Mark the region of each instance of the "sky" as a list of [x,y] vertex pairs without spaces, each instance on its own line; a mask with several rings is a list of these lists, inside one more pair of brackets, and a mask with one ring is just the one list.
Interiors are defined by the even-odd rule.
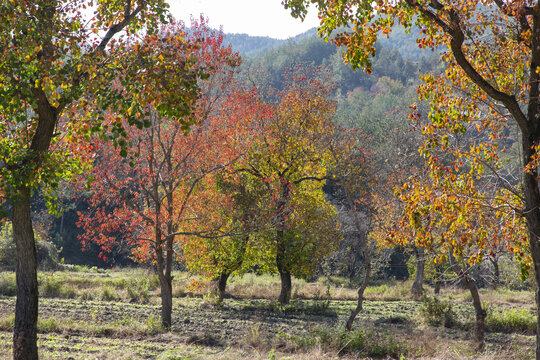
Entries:
[[304,32],[311,28],[318,26],[319,22],[317,18],[316,9],[312,8],[304,22],[299,19],[294,19],[290,14],[281,4],[281,0],[168,0],[171,12],[174,17],[189,24],[190,16],[194,15],[197,19],[201,13],[208,17],[210,26],[217,29],[222,25],[224,33],[245,33],[254,36],[267,36],[278,39],[286,39]]

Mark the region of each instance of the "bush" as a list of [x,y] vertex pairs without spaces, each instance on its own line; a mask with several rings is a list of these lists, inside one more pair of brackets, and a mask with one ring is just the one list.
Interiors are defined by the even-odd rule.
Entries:
[[165,331],[165,329],[162,325],[160,319],[157,317],[151,316],[149,317],[148,317],[145,324],[146,326],[146,333],[151,336]]
[[320,347],[327,351],[334,351],[340,354],[353,353],[360,357],[399,358],[407,354],[407,349],[402,345],[391,335],[377,333],[370,331],[358,330],[351,332],[341,329],[318,327],[294,339],[298,347]]
[[64,284],[64,279],[58,277],[53,274],[49,274],[51,275],[41,277],[39,278],[40,287],[39,292],[41,296],[51,298],[67,298],[71,299],[77,297],[77,293],[73,287],[69,285]]
[[48,241],[38,240],[36,243],[36,254],[37,258],[38,266],[41,270],[56,270],[60,268],[59,253],[58,249],[56,248],[54,244]]
[[501,310],[489,310],[486,320],[486,330],[492,332],[499,332],[510,333],[515,332],[529,334],[535,334],[537,319],[526,309],[505,309]]
[[141,278],[139,279],[130,281],[126,286],[127,294],[129,299],[133,302],[148,303],[149,299],[149,290],[150,284],[148,278]]
[[420,311],[425,320],[429,325],[436,326],[444,325],[446,327],[451,327],[456,324],[455,315],[452,309],[452,304],[442,301],[435,297],[423,296],[423,304]]
[[117,300],[119,297],[116,291],[112,288],[108,286],[105,286],[102,291],[102,294],[101,299],[106,301],[110,301]]
[[6,222],[0,226],[0,267],[1,269],[14,271],[16,264],[16,251],[15,244],[13,238],[13,234],[12,227],[10,222]]
[[13,331],[14,324],[15,320],[15,315],[13,314],[6,317],[0,318],[0,331]]
[[[13,237],[13,232],[11,222],[6,222],[2,225],[0,225],[0,269],[14,271],[16,266],[16,249]],[[55,270],[60,267],[59,260],[58,251],[52,242],[41,240],[38,236],[36,243],[36,255],[39,268],[43,270]]]
[[16,294],[16,283],[15,274],[13,273],[2,273],[0,276],[0,295],[5,296],[15,296]]
[[56,320],[53,318],[49,318],[45,319],[38,319],[37,330],[40,333],[60,332],[60,327]]

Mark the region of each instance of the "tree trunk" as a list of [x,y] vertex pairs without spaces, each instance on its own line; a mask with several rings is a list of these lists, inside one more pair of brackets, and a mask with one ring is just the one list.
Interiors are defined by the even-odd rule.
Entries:
[[215,291],[218,297],[217,302],[217,304],[222,304],[225,297],[226,289],[227,282],[230,275],[230,273],[223,271],[215,280]]
[[440,292],[442,284],[442,280],[443,272],[441,267],[440,264],[437,264],[436,267],[436,275],[434,291],[434,292],[437,296]]
[[[523,186],[525,202],[525,214],[529,235],[529,242],[531,254],[535,272],[536,292],[537,318],[540,319],[540,238],[538,234],[540,234],[540,192],[538,186],[538,171],[536,168],[528,172],[525,172],[523,179]],[[537,143],[536,141],[540,138],[540,134],[536,134],[533,125],[538,122],[535,118],[531,123],[530,129],[522,129],[522,138],[523,164],[526,165],[535,153],[532,147]],[[536,332],[536,360],[540,360],[540,321],[538,321]],[[531,130],[530,134],[526,131]]]
[[161,320],[162,326],[166,329],[170,329],[172,322],[172,278],[163,273],[163,269],[158,269],[158,276],[160,281],[161,289],[161,302],[162,306],[161,313]]
[[487,314],[485,310],[482,306],[477,286],[475,281],[465,272],[461,271],[461,275],[465,284],[469,290],[471,294],[475,311],[476,316],[476,320],[474,332],[474,339],[476,343],[479,350],[483,349],[484,345],[485,321]]
[[[536,289],[535,294],[536,308],[537,306],[536,314],[538,319],[540,319],[540,249],[539,238],[536,234],[540,234],[540,213],[537,220],[539,221],[535,221],[536,224],[528,222],[529,238],[530,236],[529,243],[530,241],[531,255],[533,261],[535,273]],[[536,328],[536,360],[540,360],[540,321],[538,321]],[[539,212],[536,208],[535,214]],[[529,220],[529,216],[527,216],[527,220]]]
[[493,279],[491,283],[491,287],[495,290],[498,286],[500,279],[500,272],[499,268],[498,257],[492,258],[491,256],[489,259],[493,266]]
[[23,187],[19,188],[20,194],[17,200],[13,202],[12,209],[12,218],[14,238],[16,246],[16,272],[17,294],[13,340],[13,359],[18,360],[38,360],[37,340],[38,298],[37,266],[35,242],[31,218],[31,192],[29,188]]
[[280,270],[281,286],[281,291],[278,300],[280,304],[284,305],[288,304],[291,298],[292,282],[291,277],[291,273],[288,271],[282,270],[281,272]]
[[291,275],[290,271],[286,268],[285,263],[285,253],[284,234],[283,230],[279,230],[277,234],[278,244],[277,248],[276,261],[277,268],[279,272],[281,281],[281,291],[278,300],[280,304],[284,305],[289,303],[291,296],[292,283],[291,279]]
[[365,274],[363,283],[362,284],[358,291],[358,299],[356,309],[352,310],[350,315],[346,323],[345,327],[347,331],[352,331],[352,326],[356,317],[361,311],[363,308],[363,303],[364,299],[363,295],[368,284],[370,278],[371,270],[371,260],[369,256],[366,256]]
[[415,300],[421,300],[423,293],[424,272],[425,264],[425,257],[424,248],[420,246],[416,246],[414,250],[416,255],[416,272],[414,281],[411,290],[412,295]]

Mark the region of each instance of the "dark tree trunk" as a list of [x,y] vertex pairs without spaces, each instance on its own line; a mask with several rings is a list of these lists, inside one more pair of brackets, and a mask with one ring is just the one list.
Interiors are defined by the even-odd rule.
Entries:
[[291,276],[290,272],[286,269],[285,264],[285,245],[283,244],[284,238],[283,240],[284,235],[283,230],[279,230],[277,236],[278,242],[276,259],[276,263],[278,271],[280,275],[281,285],[281,289],[280,294],[278,298],[279,303],[283,305],[288,304],[290,300],[291,296],[292,283]]
[[226,292],[226,287],[228,279],[230,275],[230,273],[223,271],[215,280],[215,290],[218,297],[217,302],[217,304],[222,304],[224,300]]
[[17,200],[13,202],[12,209],[12,217],[14,238],[16,246],[16,270],[17,298],[15,312],[15,320],[13,338],[13,358],[16,360],[38,360],[37,341],[38,295],[37,268],[36,251],[30,211],[31,192],[29,188],[19,188],[20,195]]
[[479,350],[483,349],[484,345],[485,321],[487,314],[485,310],[482,306],[478,290],[476,283],[467,273],[462,271],[462,277],[465,284],[469,290],[471,294],[475,311],[476,319],[475,327],[474,332],[474,339],[476,343]]
[[[171,275],[172,263],[172,252],[168,249],[164,258],[163,245],[164,245],[171,249],[172,245],[172,240],[168,237],[165,243],[159,242],[158,248],[156,252],[156,258],[158,277],[160,282],[161,298],[162,307],[161,310],[161,320],[162,326],[166,329],[170,329],[172,322],[172,281],[173,277]],[[161,239],[162,234],[159,228],[155,228],[156,239]]]
[[[537,317],[540,319],[540,233],[540,195],[537,178],[538,174],[537,168],[533,170],[524,174],[523,184],[525,203],[525,215],[528,227],[530,248],[535,272],[536,292]],[[528,161],[536,154],[532,148],[540,138],[540,129],[534,131],[533,125],[537,124],[537,120],[531,121],[530,129],[531,133],[529,133],[522,128],[522,137],[523,163],[527,165]],[[540,360],[540,321],[538,321],[536,332],[536,360]]]
[[415,300],[421,300],[423,293],[424,272],[425,264],[425,257],[424,248],[420,246],[416,246],[414,250],[416,255],[416,272],[414,281],[411,290],[412,295]]
[[291,298],[292,282],[291,277],[291,273],[285,270],[281,270],[280,272],[281,284],[281,291],[278,300],[280,304],[285,305],[289,303]]
[[[361,312],[363,308],[364,294],[366,288],[367,288],[370,277],[371,271],[371,260],[369,256],[366,256],[365,273],[364,279],[362,285],[358,291],[358,296],[357,305],[355,309],[351,311],[351,313],[347,321],[345,326],[346,330],[350,331],[352,330],[352,326],[357,315]],[[368,251],[370,250],[365,250]]]
[[290,270],[287,265],[286,256],[285,231],[285,209],[289,196],[289,183],[281,179],[282,181],[281,198],[278,203],[277,223],[278,228],[276,235],[276,264],[281,280],[281,290],[278,299],[279,303],[283,305],[288,304],[291,298],[292,283]]
[[280,275],[281,283],[281,289],[280,294],[278,300],[282,305],[288,304],[291,298],[291,294],[292,284],[291,275],[290,271],[286,268],[286,254],[284,240],[284,230],[278,230],[277,235],[277,246],[276,263],[278,271]]
[[442,284],[442,280],[443,272],[441,267],[438,263],[436,266],[436,275],[434,291],[434,292],[437,296],[440,292]]
[[493,278],[491,282],[491,287],[495,290],[498,286],[500,279],[500,272],[498,260],[498,257],[492,258],[491,256],[489,259],[493,266]]
[[161,320],[162,326],[166,329],[170,329],[172,322],[172,280],[171,276],[167,276],[161,269],[158,269],[158,276],[160,281],[161,289],[161,303],[162,307],[161,312]]
[[[13,359],[18,360],[38,360],[37,341],[38,294],[36,249],[31,214],[31,191],[29,187],[23,186],[17,189],[19,193],[13,203],[12,211],[14,239],[16,247],[16,271],[17,295],[13,341]],[[38,106],[35,110],[39,119],[30,147],[28,161],[21,163],[19,167],[31,167],[37,170],[41,165],[41,157],[49,148],[57,121],[57,109],[51,106],[44,92],[40,89],[34,88],[33,90]],[[28,178],[21,178],[20,181],[28,181]]]

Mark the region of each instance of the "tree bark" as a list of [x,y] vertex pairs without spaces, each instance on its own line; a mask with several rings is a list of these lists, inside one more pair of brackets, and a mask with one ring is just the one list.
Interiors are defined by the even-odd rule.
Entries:
[[[16,271],[17,295],[13,341],[13,360],[38,360],[37,341],[38,294],[36,249],[31,214],[31,188],[27,186],[20,186],[17,190],[19,194],[13,201],[12,214],[13,229],[16,248]],[[57,109],[51,106],[46,97],[45,93],[39,88],[32,89],[38,105],[35,110],[39,118],[35,132],[31,142],[27,158],[19,165],[17,170],[24,172],[33,169],[38,169],[41,165],[41,155],[48,151],[58,118]],[[20,181],[29,181],[27,176]],[[25,170],[25,166],[30,168]]]
[[495,289],[497,288],[500,281],[500,272],[498,260],[498,257],[492,258],[490,257],[489,259],[493,266],[493,278],[491,282],[491,286],[494,290]]
[[285,305],[289,303],[291,298],[292,282],[291,278],[291,274],[290,272],[285,270],[281,270],[280,272],[281,284],[281,291],[278,300],[280,304]]
[[365,273],[364,280],[361,286],[358,291],[358,296],[357,305],[355,309],[351,311],[351,313],[346,323],[345,327],[347,331],[352,331],[352,326],[357,315],[361,312],[363,308],[364,294],[366,288],[367,288],[370,277],[371,271],[371,259],[368,255],[366,258]]
[[476,319],[475,327],[474,332],[474,339],[476,343],[479,350],[483,349],[484,345],[485,321],[487,314],[485,310],[482,306],[477,286],[475,281],[465,272],[461,271],[461,274],[463,281],[469,290],[471,294],[475,311]]
[[281,283],[281,290],[279,295],[278,300],[282,305],[288,304],[291,298],[291,293],[292,285],[291,274],[286,265],[286,253],[284,239],[284,230],[277,230],[277,245],[276,264],[278,271],[280,275]]
[[[526,217],[529,234],[529,242],[535,273],[537,316],[540,320],[540,242],[540,194],[537,181],[538,173],[538,169],[534,169],[528,172],[525,172],[523,180],[523,186],[525,202],[525,208],[524,212]],[[531,121],[530,129],[531,133],[522,129],[522,138],[523,164],[527,164],[529,160],[535,153],[532,147],[540,137],[540,129],[535,132],[533,127],[537,122]],[[536,360],[540,360],[540,322],[537,322],[536,341]]]
[[25,187],[18,188],[20,194],[17,200],[13,202],[12,209],[12,217],[14,238],[16,246],[16,272],[17,294],[15,313],[15,320],[13,338],[13,359],[18,360],[38,360],[37,339],[38,297],[37,266],[35,242],[30,210],[31,192],[29,188]]
[[218,297],[217,302],[217,304],[222,304],[224,300],[226,292],[226,287],[228,279],[230,275],[230,273],[223,271],[215,280],[215,290]]
[[161,288],[161,303],[162,307],[161,312],[161,320],[162,326],[166,329],[170,329],[172,322],[172,280],[171,276],[167,276],[163,273],[161,269],[158,269],[159,277]]
[[437,296],[440,292],[442,284],[442,280],[443,272],[441,267],[440,264],[437,264],[436,267],[436,275],[434,291],[434,292]]
[[281,280],[281,290],[278,299],[280,304],[284,305],[289,303],[291,296],[292,283],[290,270],[286,264],[286,255],[285,232],[285,215],[286,207],[289,197],[289,183],[280,178],[282,182],[281,197],[278,202],[277,221],[278,229],[276,233],[276,264]]
[[421,300],[423,293],[424,272],[425,264],[425,257],[424,248],[420,246],[416,246],[414,250],[416,255],[416,272],[414,281],[411,290],[412,295],[415,300]]
[[[161,310],[161,324],[166,329],[170,329],[172,322],[172,290],[171,261],[170,257],[172,256],[171,251],[167,251],[165,258],[163,251],[163,242],[157,245],[156,258],[158,277],[160,282],[161,298],[162,307]],[[157,239],[161,239],[161,231],[157,227],[155,231]],[[165,246],[168,246],[169,240],[168,238]]]

